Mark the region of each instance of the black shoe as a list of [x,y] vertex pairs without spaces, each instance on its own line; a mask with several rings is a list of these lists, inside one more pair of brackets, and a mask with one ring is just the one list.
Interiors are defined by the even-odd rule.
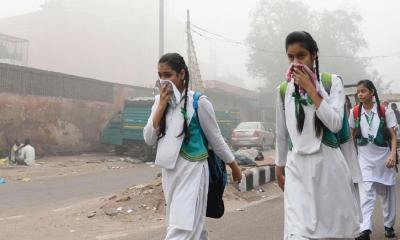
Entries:
[[365,230],[361,232],[359,237],[355,239],[358,240],[370,240],[370,236],[371,232],[370,230]]
[[395,233],[393,227],[390,228],[386,227],[385,228],[385,237],[389,238],[393,238],[395,237]]

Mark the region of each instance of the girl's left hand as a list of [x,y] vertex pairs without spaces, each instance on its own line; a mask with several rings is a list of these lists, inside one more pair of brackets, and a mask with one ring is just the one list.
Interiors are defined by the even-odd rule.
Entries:
[[394,168],[396,164],[396,158],[395,154],[390,154],[389,158],[387,159],[386,166],[388,168]]
[[302,70],[298,68],[294,67],[293,70],[293,75],[294,83],[296,84],[307,92],[309,92],[316,89],[315,88],[315,87],[310,76]]

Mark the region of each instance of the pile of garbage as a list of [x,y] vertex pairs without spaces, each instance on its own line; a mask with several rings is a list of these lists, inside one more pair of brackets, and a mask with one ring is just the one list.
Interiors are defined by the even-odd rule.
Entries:
[[1,156],[0,154],[0,166],[8,166],[10,162],[8,157],[6,156]]
[[129,163],[136,164],[144,163],[144,161],[142,160],[129,157],[122,157],[118,160]]
[[[0,156],[0,166],[8,166],[9,164],[9,158],[7,157]],[[5,184],[7,183],[6,179],[1,177],[0,178],[0,185]]]
[[[165,217],[165,203],[164,194],[162,188],[161,177],[158,177],[150,183],[143,185],[136,185],[126,189],[123,193],[112,196],[106,199],[104,203],[97,209],[86,213],[88,218],[104,217],[131,220],[137,220],[146,222],[146,220],[163,220]],[[249,196],[255,195],[250,193],[243,193],[238,191],[232,184],[228,184],[224,194],[224,198],[227,204],[232,201],[240,202],[244,201],[249,202],[253,200]]]
[[0,186],[2,184],[6,184],[6,179],[4,178],[0,178]]
[[236,162],[240,165],[256,166],[257,165],[256,161],[260,161],[264,160],[264,157],[261,151],[258,150],[253,148],[248,149],[244,148],[237,150],[234,154]]
[[161,178],[156,178],[155,180],[145,185],[136,185],[126,189],[123,193],[109,197],[102,206],[98,210],[87,213],[88,218],[104,215],[109,217],[134,218],[138,218],[142,220],[158,218],[162,219],[165,213],[165,202],[161,184]]

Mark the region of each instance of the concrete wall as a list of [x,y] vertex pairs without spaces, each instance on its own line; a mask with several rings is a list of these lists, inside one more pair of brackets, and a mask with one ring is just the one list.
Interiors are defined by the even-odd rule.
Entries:
[[18,138],[23,139],[27,137],[31,138],[33,144],[37,149],[38,154],[66,153],[73,152],[79,152],[96,148],[102,128],[109,118],[117,111],[117,107],[110,103],[94,102],[50,97],[32,96],[22,96],[0,93],[0,147],[4,148],[12,144],[13,139]]
[[[100,135],[103,128],[111,117],[123,108],[124,100],[130,97],[151,96],[151,89],[109,83],[68,75],[21,67],[0,65],[0,149],[10,148],[15,138],[23,139],[29,136],[39,155],[51,154],[74,153],[103,149],[100,143]],[[60,85],[60,81],[73,82],[84,89],[83,93],[99,86],[110,95],[98,100],[82,100],[82,94],[72,94],[70,98],[66,97],[44,96],[48,95],[55,95],[53,92],[62,93],[56,86]],[[37,84],[46,80],[45,84],[39,90]],[[39,91],[37,95],[29,94],[32,90]],[[16,73],[9,72],[10,67]],[[111,92],[103,87],[111,88]],[[17,88],[22,85],[26,87]],[[24,89],[22,93],[19,89]]]

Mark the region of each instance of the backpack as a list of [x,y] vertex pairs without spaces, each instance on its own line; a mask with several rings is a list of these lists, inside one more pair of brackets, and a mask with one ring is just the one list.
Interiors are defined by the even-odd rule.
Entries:
[[[353,113],[354,121],[358,121],[359,111],[359,104],[355,105],[353,109]],[[382,114],[384,119],[385,119],[385,112],[386,114],[385,106],[381,104],[380,109],[379,109],[381,113]]]
[[[223,196],[226,184],[227,184],[227,173],[225,164],[212,150],[208,150],[208,155],[209,155],[207,159],[209,168],[209,187],[208,192],[207,205],[206,216],[212,218],[221,218],[224,214],[224,205]],[[195,112],[197,118],[200,126],[200,122],[198,114],[198,102],[202,94],[199,92],[194,92],[194,98],[193,105]],[[204,139],[207,145],[207,140],[205,136],[203,131],[201,130]]]

